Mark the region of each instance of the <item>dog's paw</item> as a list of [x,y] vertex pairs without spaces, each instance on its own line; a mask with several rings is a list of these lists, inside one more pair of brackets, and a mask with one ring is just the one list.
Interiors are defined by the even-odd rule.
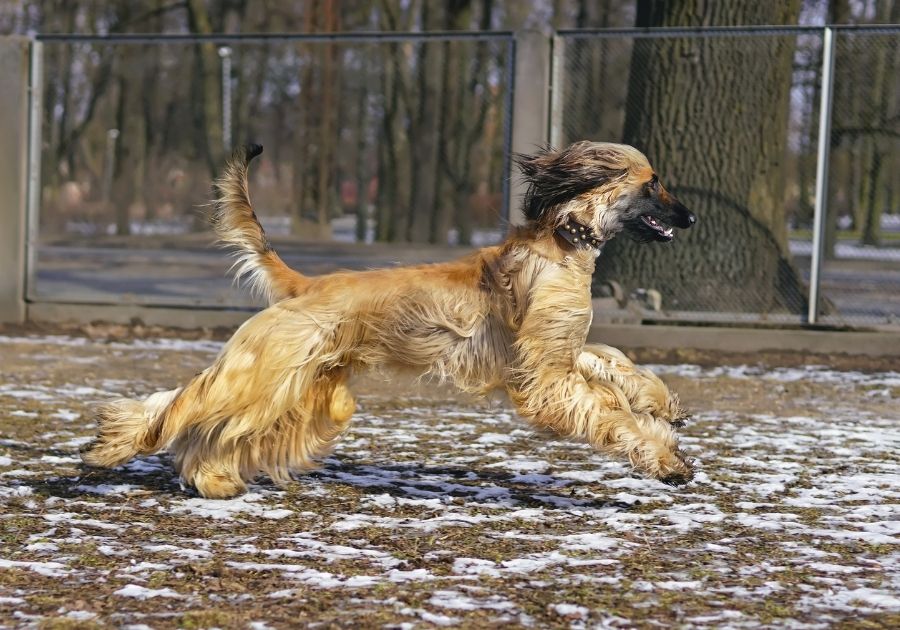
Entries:
[[659,478],[659,481],[667,485],[674,486],[680,486],[689,483],[693,478],[693,472],[689,473],[690,474],[675,473]]
[[694,478],[694,468],[692,460],[679,451],[670,452],[666,457],[660,459],[656,473],[656,478],[663,483],[674,486],[683,485],[688,483]]
[[681,414],[669,421],[671,425],[675,428],[682,428],[687,425],[688,421],[692,420],[693,416],[692,414],[685,412],[681,412]]

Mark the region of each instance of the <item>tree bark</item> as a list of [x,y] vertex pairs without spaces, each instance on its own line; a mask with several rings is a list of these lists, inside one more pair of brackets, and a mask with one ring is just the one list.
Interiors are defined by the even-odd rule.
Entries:
[[[221,76],[218,53],[215,44],[208,42],[194,45],[194,64],[196,75],[192,105],[194,109],[195,135],[200,152],[200,156],[206,163],[210,176],[214,176],[223,161],[221,95]],[[189,28],[192,33],[208,35],[214,32],[209,13],[203,0],[186,0]]]
[[[410,168],[412,173],[410,195],[410,211],[407,218],[406,240],[417,242],[429,241],[432,208],[437,202],[438,176],[438,113],[442,98],[441,83],[440,50],[436,44],[423,42],[418,45],[418,59],[416,63],[417,107],[411,118]],[[423,30],[439,30],[442,24],[440,7],[442,3],[426,2],[421,4]]]
[[[381,76],[382,112],[378,145],[376,231],[376,240],[392,242],[404,238],[409,210],[409,196],[399,194],[410,187],[410,176],[408,155],[409,145],[406,139],[410,131],[403,123],[410,116],[402,94],[404,66],[406,62],[403,47],[395,42],[382,47],[383,60]],[[403,20],[397,5],[389,0],[381,0],[378,14],[380,27],[384,30],[410,30],[409,19]]]
[[[333,44],[320,44],[320,66],[322,70],[321,85],[321,115],[319,131],[316,196],[317,219],[320,237],[331,237],[330,218],[334,193],[332,185],[333,178],[335,148],[338,142],[337,115],[340,99],[340,77],[337,59],[338,47]],[[334,4],[334,0],[323,0],[322,32],[335,32],[340,29]]]
[[[884,164],[889,160],[891,146],[876,131],[869,140],[871,148],[864,173],[864,188],[866,192],[863,199],[861,241],[865,245],[879,245],[883,209],[880,191]],[[866,102],[868,111],[865,125],[874,130],[887,129],[891,97],[887,88],[888,76],[896,78],[897,67],[895,63],[897,57],[896,50],[888,46],[886,41],[878,37],[869,39],[869,45],[874,47],[871,56],[872,77]],[[880,22],[886,22],[892,19],[897,19],[900,7],[896,0],[882,0],[878,17]]]
[[355,166],[355,178],[357,191],[355,212],[356,216],[355,233],[357,242],[366,242],[368,230],[368,194],[369,190],[368,181],[367,148],[368,111],[369,91],[368,87],[369,63],[367,58],[363,62],[363,71],[359,78],[360,83],[357,101],[357,122],[355,128],[356,143]]
[[[697,226],[679,234],[673,245],[635,244],[622,237],[612,240],[598,262],[597,280],[615,280],[628,289],[653,288],[662,293],[664,307],[672,310],[745,311],[764,313],[785,310],[803,312],[806,302],[803,285],[788,254],[784,204],[783,162],[785,157],[794,39],[777,36],[770,39],[705,38],[636,39],[632,57],[623,141],[644,151],[668,187],[699,217]],[[712,3],[701,0],[638,0],[637,26],[682,26],[796,23],[800,2],[759,2],[751,0]]]

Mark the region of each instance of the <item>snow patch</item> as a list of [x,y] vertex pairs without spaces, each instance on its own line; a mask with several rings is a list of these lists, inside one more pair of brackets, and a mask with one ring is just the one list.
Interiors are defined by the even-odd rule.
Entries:
[[169,588],[155,589],[149,588],[134,584],[129,584],[124,587],[113,592],[113,594],[123,597],[128,597],[143,600],[159,597],[180,599],[184,596]]

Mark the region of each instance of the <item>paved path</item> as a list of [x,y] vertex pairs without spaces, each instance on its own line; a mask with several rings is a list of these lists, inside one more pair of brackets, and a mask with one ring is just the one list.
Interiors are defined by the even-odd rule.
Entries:
[[[248,307],[256,304],[246,291],[235,287],[227,273],[230,261],[222,250],[199,243],[174,242],[168,246],[134,246],[101,247],[93,245],[42,245],[38,251],[36,284],[33,296],[41,300],[83,302],[176,304],[200,306]],[[823,272],[823,295],[837,306],[840,315],[833,318],[833,323],[856,323],[869,324],[900,323],[900,260],[853,259],[826,262]],[[402,245],[307,244],[281,243],[276,246],[287,263],[304,273],[319,274],[341,269],[360,269],[450,260],[470,250]],[[808,280],[809,259],[799,256],[797,265]]]

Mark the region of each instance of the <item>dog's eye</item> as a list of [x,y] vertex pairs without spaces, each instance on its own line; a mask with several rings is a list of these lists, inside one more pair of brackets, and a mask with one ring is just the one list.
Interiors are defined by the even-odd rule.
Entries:
[[655,192],[658,190],[659,182],[657,174],[653,174],[647,185],[650,191]]

